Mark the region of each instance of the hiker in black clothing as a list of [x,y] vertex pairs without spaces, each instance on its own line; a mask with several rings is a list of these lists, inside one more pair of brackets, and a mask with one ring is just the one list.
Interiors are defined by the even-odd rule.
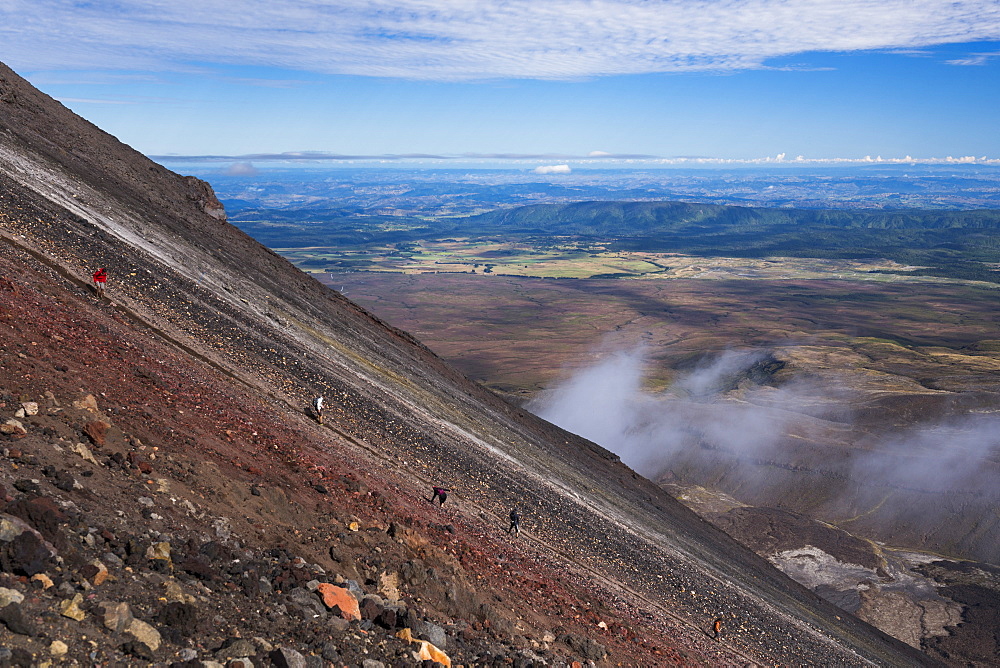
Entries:
[[452,490],[440,487],[433,487],[433,491],[432,496],[428,501],[433,503],[435,499],[439,499],[439,503],[442,507],[447,498],[447,492]]
[[520,517],[516,509],[511,510],[509,515],[510,521],[510,525],[507,531],[510,535],[519,534],[519,530]]

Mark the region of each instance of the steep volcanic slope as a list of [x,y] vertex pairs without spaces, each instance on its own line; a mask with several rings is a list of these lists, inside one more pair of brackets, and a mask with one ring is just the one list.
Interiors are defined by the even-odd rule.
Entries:
[[[676,644],[722,664],[748,661],[832,665],[912,665],[930,660],[828,605],[707,524],[603,450],[519,410],[462,377],[408,335],[384,325],[226,224],[208,186],[167,172],[62,108],[5,68],[0,68],[0,180],[4,196],[0,225],[12,289],[18,290],[18,273],[47,271],[54,286],[85,303],[83,287],[92,267],[107,266],[111,277],[108,303],[85,306],[168,347],[192,364],[231,384],[233,400],[259,402],[285,418],[289,443],[275,453],[321,475],[353,461],[375,480],[394,481],[405,499],[432,482],[452,487],[458,499],[452,524],[460,530],[475,527],[483,546],[498,541],[500,519],[516,504],[525,518],[524,559],[544,558],[593,588],[595,601],[614,595],[656,619]],[[306,423],[300,411],[311,396],[321,393],[331,399],[325,430]],[[199,456],[196,439],[174,457],[215,457],[224,452],[221,434],[202,424],[207,444]],[[255,430],[247,439],[256,466],[268,459],[263,445],[281,437]],[[727,618],[725,642],[711,643],[703,632],[717,615]],[[155,355],[132,361],[134,375],[157,374]],[[178,411],[172,430],[183,433],[188,418]],[[133,401],[154,401],[139,394]]]

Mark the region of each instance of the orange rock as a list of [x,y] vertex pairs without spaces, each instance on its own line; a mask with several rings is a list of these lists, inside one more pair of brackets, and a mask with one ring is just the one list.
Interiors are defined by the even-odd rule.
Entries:
[[317,588],[322,597],[323,601],[327,608],[332,609],[336,606],[340,611],[341,617],[347,620],[361,620],[359,604],[356,598],[348,589],[328,583],[320,583]]
[[429,642],[421,641],[421,646],[417,656],[421,660],[430,660],[441,664],[449,668],[451,667],[451,660],[445,653]]
[[408,628],[404,628],[395,634],[397,638],[413,643],[417,643],[420,645],[419,649],[416,653],[418,659],[422,661],[429,660],[434,661],[450,668],[452,664],[449,656],[429,642],[412,638],[412,631]]

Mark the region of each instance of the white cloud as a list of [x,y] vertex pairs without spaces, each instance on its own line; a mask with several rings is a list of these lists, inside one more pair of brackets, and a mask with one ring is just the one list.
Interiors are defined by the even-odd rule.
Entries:
[[964,58],[954,59],[945,61],[948,64],[962,66],[981,66],[986,65],[993,59],[1000,58],[1000,52],[995,52],[993,53],[983,53],[971,54]]
[[813,51],[912,50],[938,44],[1000,40],[1000,4],[992,0],[838,0],[732,0],[724,3],[716,0],[478,0],[288,0],[278,3],[267,0],[117,0],[112,11],[105,3],[69,3],[64,0],[6,0],[0,8],[0,58],[15,68],[32,71],[53,69],[190,70],[197,63],[266,65],[314,72],[436,80],[467,80],[509,78],[561,79],[631,73],[735,70],[761,67],[769,58]]
[[259,174],[259,170],[250,162],[237,162],[230,165],[222,171],[226,176],[255,176]]
[[559,164],[561,165],[538,166],[533,171],[537,174],[568,174],[572,171],[569,165],[565,164]]

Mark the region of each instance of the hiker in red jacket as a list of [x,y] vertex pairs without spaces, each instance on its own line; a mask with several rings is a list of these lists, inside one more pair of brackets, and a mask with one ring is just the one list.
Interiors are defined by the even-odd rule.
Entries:
[[103,298],[107,280],[107,273],[105,268],[98,268],[93,274],[93,281],[98,298]]

